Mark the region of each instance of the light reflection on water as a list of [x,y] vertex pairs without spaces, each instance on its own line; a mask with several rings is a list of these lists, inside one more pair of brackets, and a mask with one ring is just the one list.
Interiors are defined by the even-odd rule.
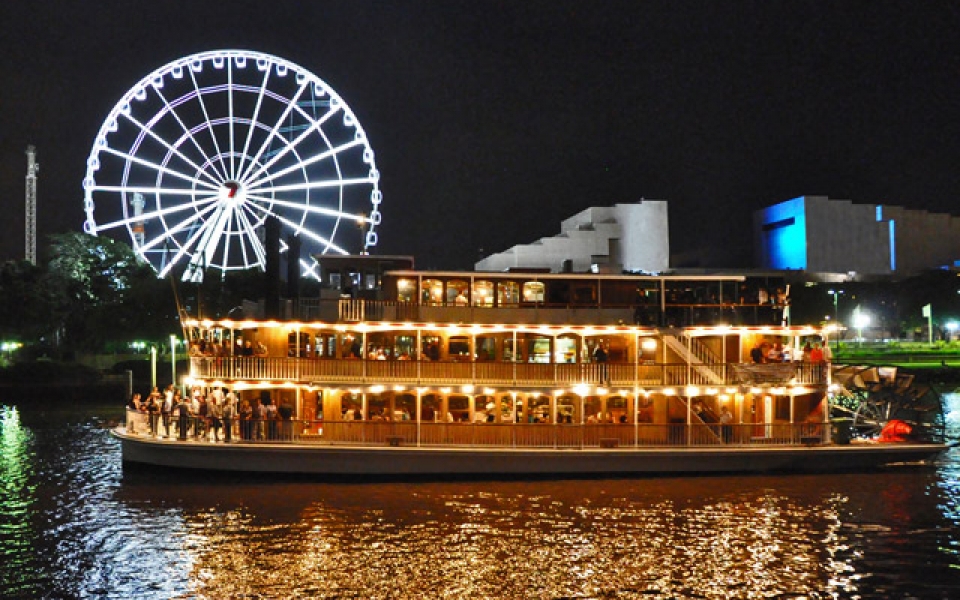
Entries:
[[627,480],[341,484],[202,477],[121,469],[118,445],[107,435],[103,408],[70,413],[3,408],[0,507],[0,596],[185,597],[539,598],[806,597],[960,597],[960,483],[960,456],[952,450],[936,469],[824,476],[661,478]]

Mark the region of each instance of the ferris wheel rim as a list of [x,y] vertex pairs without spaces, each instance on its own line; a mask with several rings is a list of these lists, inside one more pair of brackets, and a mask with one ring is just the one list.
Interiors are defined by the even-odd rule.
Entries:
[[[201,252],[204,266],[216,257],[222,237],[247,236],[254,259],[247,258],[247,247],[242,244],[244,267],[263,267],[265,260],[255,233],[266,218],[275,217],[295,235],[307,237],[327,252],[349,253],[335,241],[343,221],[355,221],[366,229],[362,242],[363,253],[376,244],[382,198],[374,154],[364,129],[350,107],[328,83],[300,65],[281,57],[250,50],[211,50],[179,58],[156,69],[140,79],[115,103],[98,131],[88,159],[84,179],[84,230],[92,235],[124,227],[134,242],[135,251],[147,261],[161,243],[178,247],[168,267],[159,269],[161,277],[187,254],[192,265]],[[344,195],[351,186],[369,186],[369,215],[344,210]],[[119,186],[112,186],[97,182],[97,174],[108,155],[124,162]],[[118,196],[122,217],[118,219],[96,219],[97,194]],[[346,178],[339,156],[360,148],[367,176]],[[317,119],[299,105],[299,97],[307,90],[318,97],[327,97],[328,107]],[[292,112],[309,124],[295,137],[289,138],[277,133],[278,125]],[[342,113],[343,127],[352,131],[353,139],[347,142],[333,141],[323,124]],[[211,118],[203,96],[227,93],[228,115]],[[162,91],[168,79],[179,80],[190,76],[194,91],[168,99]],[[262,75],[262,86],[231,82],[232,73],[247,68],[250,62]],[[291,98],[266,87],[271,78],[285,78],[293,73],[297,91]],[[199,85],[196,76],[209,66],[228,73],[227,84]],[[205,116],[191,127],[184,123],[176,109],[195,100]],[[170,115],[184,131],[172,142],[154,131],[156,125]],[[287,106],[273,125],[259,119],[264,98]],[[235,115],[234,94],[256,94],[256,107],[252,114]],[[145,241],[137,238],[135,229],[156,218],[165,236]],[[149,120],[134,114],[137,104],[154,95],[163,105]],[[129,172],[138,165],[155,173],[155,187],[134,185]],[[136,136],[128,150],[111,144],[111,135],[121,127],[134,129]],[[326,146],[322,152],[306,157],[296,148],[312,135],[318,135]],[[312,182],[306,169],[328,160],[335,178]],[[151,193],[157,209],[133,215],[130,205]],[[161,162],[144,159],[138,153],[148,144],[156,144],[166,152]],[[320,214],[332,220],[328,234],[311,231],[308,221]],[[225,125],[231,139],[228,150],[220,149],[219,128]],[[197,138],[209,134],[216,152],[206,152]],[[232,270],[226,244],[217,268]],[[335,208],[328,207],[330,196],[320,196],[320,190],[335,189]],[[206,161],[195,161],[186,153],[190,143]],[[247,128],[242,144],[233,139],[240,123]],[[257,129],[268,130],[265,142],[252,142]],[[274,140],[281,148],[265,159],[263,155]],[[195,229],[184,242],[176,237],[187,227]],[[303,179],[300,183],[280,181],[299,172]],[[172,220],[191,210],[189,222]],[[285,193],[303,194],[295,200],[283,199]],[[188,169],[169,167],[174,160]],[[224,186],[233,189],[225,199]],[[184,197],[183,203],[170,199]]]

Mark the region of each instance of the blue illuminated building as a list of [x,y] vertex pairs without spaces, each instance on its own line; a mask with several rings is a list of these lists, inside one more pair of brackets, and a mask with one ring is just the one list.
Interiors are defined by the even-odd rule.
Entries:
[[814,273],[839,273],[863,275],[892,275],[907,276],[931,269],[953,265],[960,256],[960,217],[892,206],[871,204],[858,204],[845,200],[832,200],[823,196],[801,196],[757,211],[754,216],[756,260],[758,267],[781,270],[801,270]]

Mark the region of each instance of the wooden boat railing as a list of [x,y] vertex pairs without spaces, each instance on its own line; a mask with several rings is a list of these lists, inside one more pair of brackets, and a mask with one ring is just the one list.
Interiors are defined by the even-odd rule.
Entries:
[[[584,383],[617,387],[693,385],[738,385],[748,383],[787,384],[823,384],[826,379],[826,364],[804,362],[751,365],[747,368],[737,363],[708,364],[709,371],[688,364],[644,363],[557,363],[553,364],[481,361],[374,360],[259,357],[192,357],[191,362],[191,375],[196,378],[228,382],[236,380],[287,381],[316,384],[355,384],[456,385],[470,383],[477,385],[523,387],[563,386]],[[707,373],[720,375],[719,381]]]
[[[311,421],[303,420],[269,421],[233,419],[230,424],[233,443],[281,443],[383,446],[534,448],[603,448],[796,446],[825,444],[830,440],[829,424],[821,423],[753,423],[724,425],[712,424],[601,423],[596,424],[462,423],[400,421]],[[125,424],[127,433],[161,438],[173,442],[180,441],[179,418],[170,419],[169,431],[159,415],[151,421],[151,414],[127,409]],[[192,416],[188,419],[187,442],[211,441],[213,431],[208,421]],[[220,441],[225,438],[225,431],[219,430]]]

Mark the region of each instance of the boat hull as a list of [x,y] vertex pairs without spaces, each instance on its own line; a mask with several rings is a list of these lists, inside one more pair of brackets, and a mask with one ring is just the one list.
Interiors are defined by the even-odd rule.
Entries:
[[393,477],[600,476],[631,476],[681,474],[791,472],[799,473],[868,470],[893,465],[929,461],[946,449],[946,445],[901,443],[751,448],[735,447],[632,448],[628,449],[606,448],[575,449],[382,446],[358,446],[318,444],[218,443],[167,440],[129,434],[119,427],[111,432],[121,442],[123,463],[182,469],[225,472],[338,477]]

